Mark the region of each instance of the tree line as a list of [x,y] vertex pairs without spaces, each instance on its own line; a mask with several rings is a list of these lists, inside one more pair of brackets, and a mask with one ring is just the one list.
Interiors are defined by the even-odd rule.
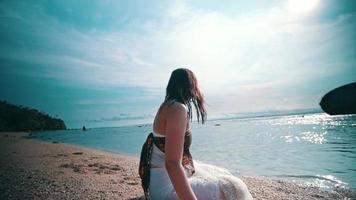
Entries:
[[58,118],[54,118],[36,109],[32,108],[24,107],[20,105],[14,105],[9,103],[5,101],[0,101],[0,131],[33,131],[56,130],[63,130],[67,128],[63,120]]

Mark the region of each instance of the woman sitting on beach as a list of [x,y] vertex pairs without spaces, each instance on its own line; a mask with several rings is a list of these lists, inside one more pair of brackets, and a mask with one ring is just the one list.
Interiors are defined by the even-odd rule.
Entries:
[[196,110],[198,122],[204,123],[206,119],[206,112],[204,99],[203,95],[198,86],[198,82],[193,72],[188,69],[180,68],[173,71],[167,86],[165,99],[158,110],[153,125],[153,131],[148,136],[142,148],[140,162],[139,172],[146,198],[150,198],[154,200],[169,199],[180,199],[189,200],[200,199],[205,200],[228,199],[239,199],[243,200],[252,199],[246,185],[239,179],[224,169],[194,161],[193,160],[189,150],[192,138],[192,135],[189,123],[192,119],[192,113],[191,104],[193,104]]

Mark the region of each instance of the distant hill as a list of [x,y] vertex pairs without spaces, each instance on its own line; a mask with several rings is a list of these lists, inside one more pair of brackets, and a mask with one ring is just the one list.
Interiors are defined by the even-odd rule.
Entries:
[[5,101],[0,101],[0,131],[31,131],[54,130],[62,130],[66,129],[64,121],[60,119],[54,118],[33,108],[29,108],[15,105],[8,103]]
[[356,114],[356,82],[355,82],[333,89],[322,97],[320,104],[321,108],[327,113],[331,115],[350,114]]

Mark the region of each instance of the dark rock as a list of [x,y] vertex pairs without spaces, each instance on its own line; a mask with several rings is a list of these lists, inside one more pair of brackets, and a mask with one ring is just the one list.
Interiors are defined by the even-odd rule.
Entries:
[[331,115],[348,114],[356,114],[356,82],[348,84],[347,84],[332,90],[323,96],[320,103],[319,103],[321,107],[324,111],[325,112]]

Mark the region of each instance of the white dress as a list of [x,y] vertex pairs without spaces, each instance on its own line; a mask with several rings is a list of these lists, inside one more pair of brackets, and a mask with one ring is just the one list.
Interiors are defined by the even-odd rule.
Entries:
[[[186,172],[190,185],[198,200],[216,200],[221,199],[222,193],[225,199],[238,200],[248,200],[253,199],[246,186],[243,181],[233,175],[225,169],[202,163],[194,160],[195,173],[191,176]],[[179,199],[175,191],[165,167],[165,155],[154,143],[153,146],[151,160],[151,164],[159,167],[151,168],[149,189],[150,191],[150,198],[153,200],[177,200]],[[153,132],[155,137],[163,137],[165,136]]]

